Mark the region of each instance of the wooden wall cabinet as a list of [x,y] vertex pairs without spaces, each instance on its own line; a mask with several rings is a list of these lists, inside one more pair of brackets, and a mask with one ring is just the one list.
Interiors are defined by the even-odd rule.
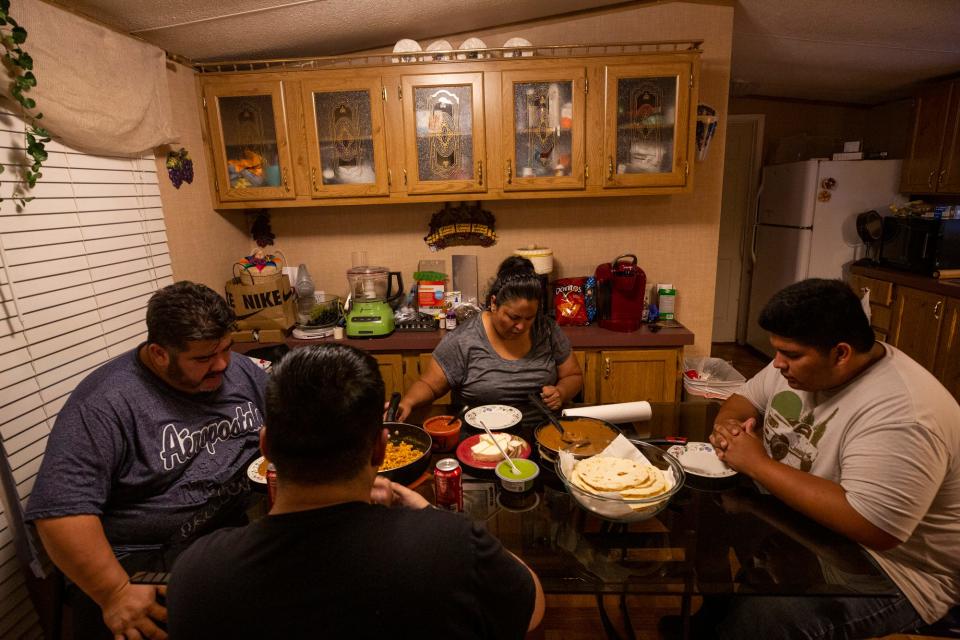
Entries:
[[381,78],[377,75],[370,76],[337,74],[329,77],[312,77],[302,82],[300,88],[309,173],[309,196],[318,198],[388,196],[388,172]]
[[401,78],[402,91],[399,98],[403,101],[404,184],[408,194],[454,194],[482,192],[486,190],[485,173],[486,156],[483,90],[483,74],[479,72],[407,75]]
[[356,69],[222,71],[200,74],[205,113],[205,137],[215,173],[211,183],[218,209],[449,201],[462,194],[473,200],[661,194],[691,191],[700,51],[683,51],[559,57],[533,57],[360,67]]
[[503,71],[502,76],[502,139],[501,149],[505,160],[503,184],[503,191],[536,191],[565,189],[584,189],[586,182],[586,169],[584,147],[586,88],[586,71],[584,67],[554,69]]
[[206,85],[203,94],[203,104],[208,118],[209,134],[214,170],[214,190],[216,199],[222,203],[234,202],[238,203],[289,200],[295,197],[291,175],[293,166],[285,107],[284,86],[281,80],[239,78],[239,81]]
[[904,163],[901,181],[901,191],[905,193],[960,193],[960,81],[953,81],[928,87],[918,94],[915,99],[913,136],[908,156]]
[[630,65],[606,65],[605,70],[605,111],[604,128],[605,188],[682,186],[686,184],[692,159],[694,138],[685,124],[691,120],[689,98],[692,76],[688,64]]

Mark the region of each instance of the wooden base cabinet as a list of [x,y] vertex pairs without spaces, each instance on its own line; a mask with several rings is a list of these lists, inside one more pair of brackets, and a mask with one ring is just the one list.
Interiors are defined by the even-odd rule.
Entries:
[[[577,350],[573,352],[583,372],[583,388],[581,393],[574,401],[590,405],[644,400],[652,402],[674,402],[679,399],[680,379],[683,351],[681,347],[662,349],[613,350],[597,351]],[[375,354],[387,387],[387,397],[394,389],[406,393],[432,362],[432,354],[428,352],[407,354]],[[435,400],[434,404],[448,404],[452,401],[449,393]]]
[[[878,340],[884,341],[897,348],[928,370],[960,401],[960,298],[949,295],[952,291],[939,284],[928,283],[924,279],[914,275],[903,276],[891,274],[893,282],[855,273],[850,275],[848,281],[852,289],[861,296],[869,289],[872,316],[871,325]],[[905,277],[912,286],[899,283]],[[917,288],[931,286],[929,291]],[[872,270],[871,275],[879,271]]]
[[372,354],[378,362],[380,372],[384,380],[385,386],[385,401],[389,401],[390,397],[393,392],[398,392],[402,394],[405,390],[404,383],[404,364],[402,354],[381,354]]
[[602,404],[637,401],[643,400],[653,402],[674,402],[678,400],[681,368],[682,348],[674,349],[654,349],[603,351],[598,352],[598,371],[596,371],[597,391],[596,404]]
[[937,351],[937,338],[940,332],[946,298],[937,294],[906,287],[897,286],[893,315],[893,324],[889,343],[898,348],[927,369],[933,372]]
[[960,300],[947,298],[939,336],[934,373],[944,386],[952,393],[954,397],[960,400]]

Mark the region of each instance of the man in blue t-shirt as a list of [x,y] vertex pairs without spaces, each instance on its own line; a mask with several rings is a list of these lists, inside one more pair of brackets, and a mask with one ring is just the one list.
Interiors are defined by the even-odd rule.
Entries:
[[244,517],[249,485],[244,469],[258,454],[258,433],[262,425],[266,374],[247,357],[231,358],[233,312],[217,293],[205,286],[184,281],[159,289],[149,300],[146,314],[147,342],[99,367],[79,384],[57,416],[25,515],[33,522],[51,559],[83,594],[71,587],[67,597],[74,606],[74,627],[82,637],[167,637],[162,625],[167,617],[161,590],[153,586],[129,584],[128,573],[138,569],[165,570],[179,551],[199,535]]
[[385,458],[389,434],[382,421],[383,380],[374,357],[346,345],[329,344],[294,349],[274,368],[266,393],[266,426],[260,431],[261,450],[277,468],[277,494],[269,515],[244,527],[219,530],[197,541],[176,560],[169,588],[170,633],[173,638],[373,638],[454,637],[466,640],[520,639],[543,618],[543,593],[536,575],[481,525],[460,514],[430,508],[423,496],[376,475]]

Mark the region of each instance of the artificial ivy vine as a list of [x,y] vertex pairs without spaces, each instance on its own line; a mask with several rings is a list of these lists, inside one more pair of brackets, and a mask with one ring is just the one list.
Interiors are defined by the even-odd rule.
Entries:
[[[33,72],[33,58],[20,46],[27,40],[27,31],[9,15],[10,0],[0,0],[0,41],[5,49],[1,59],[11,76],[10,95],[23,107],[25,124],[26,154],[33,161],[24,168],[23,178],[29,188],[34,187],[40,177],[42,164],[48,157],[44,144],[50,141],[50,133],[37,123],[43,116],[42,112],[32,116],[26,112],[36,107],[35,100],[25,95],[37,82]],[[22,206],[33,198],[24,196],[17,197],[15,192],[16,199]],[[5,169],[0,164],[0,174]],[[4,199],[0,195],[0,203]]]

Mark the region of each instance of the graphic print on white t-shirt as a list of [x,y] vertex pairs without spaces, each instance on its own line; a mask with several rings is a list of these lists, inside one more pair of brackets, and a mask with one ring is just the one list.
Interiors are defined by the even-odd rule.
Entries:
[[837,409],[819,423],[815,422],[813,410],[804,412],[803,402],[800,396],[789,389],[778,393],[774,396],[766,413],[763,430],[763,440],[768,452],[773,459],[806,472],[810,471],[818,453],[817,445],[823,436],[830,422],[837,413]]

